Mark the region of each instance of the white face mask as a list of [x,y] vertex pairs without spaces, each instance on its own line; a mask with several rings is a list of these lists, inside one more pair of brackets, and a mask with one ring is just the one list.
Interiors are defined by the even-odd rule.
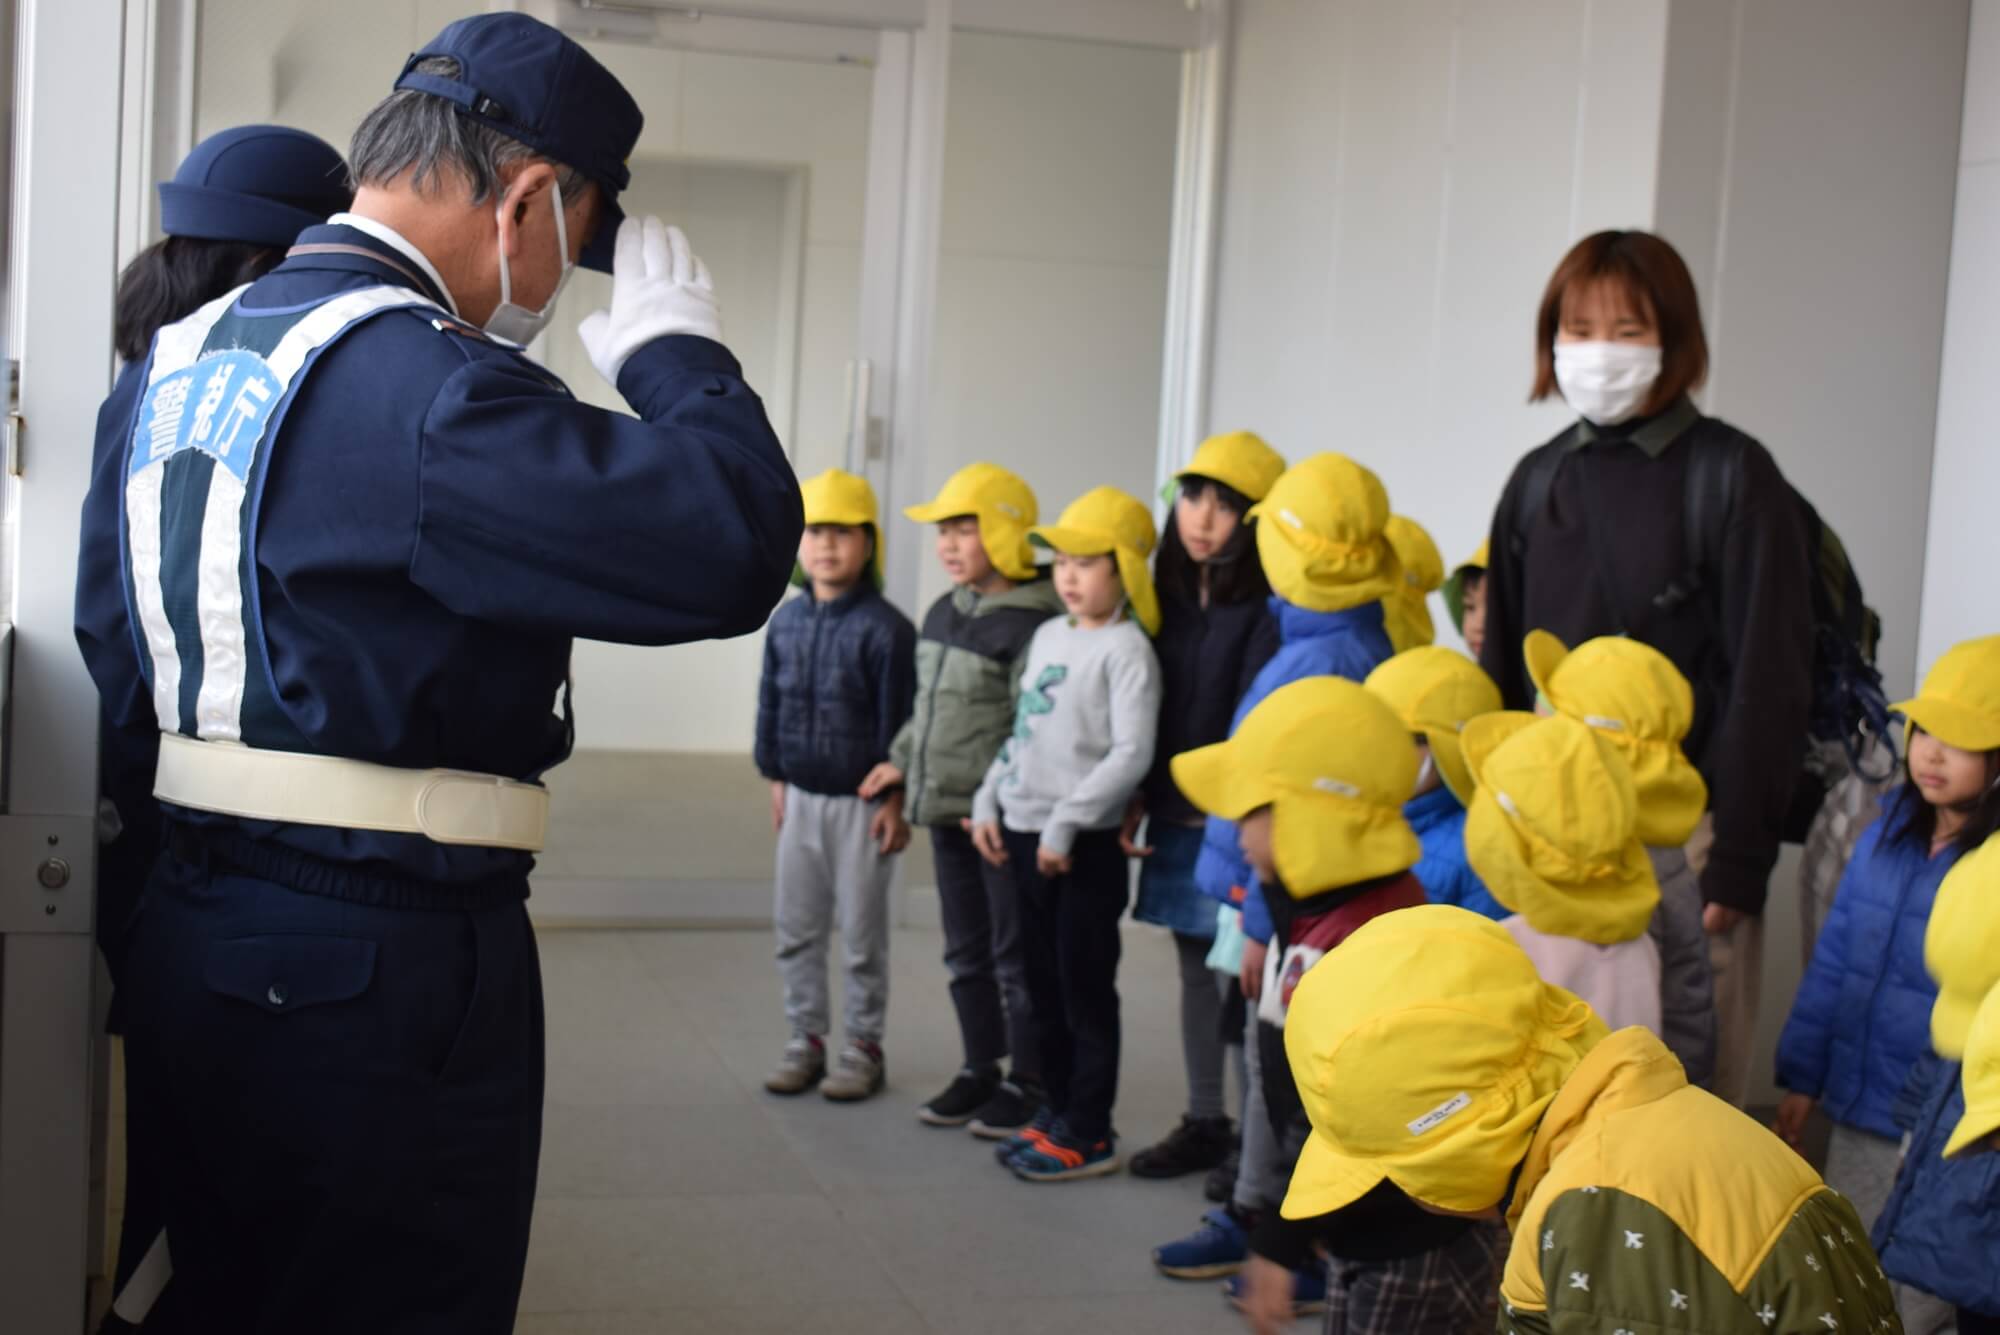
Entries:
[[1633,417],[1650,395],[1662,367],[1662,348],[1622,342],[1592,341],[1554,344],[1554,369],[1561,395],[1580,416],[1599,426],[1617,425]]
[[486,332],[513,343],[525,346],[543,330],[553,316],[554,308],[574,269],[568,254],[565,216],[559,184],[551,181],[551,194],[555,215],[559,254],[562,262],[562,272],[557,284],[544,306],[538,310],[530,310],[511,302],[511,278],[508,258],[498,239],[501,295],[500,302],[483,326]]

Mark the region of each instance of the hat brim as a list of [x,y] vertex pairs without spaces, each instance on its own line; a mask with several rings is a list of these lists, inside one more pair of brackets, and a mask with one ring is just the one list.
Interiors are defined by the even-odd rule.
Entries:
[[1964,1056],[1973,1022],[1984,993],[1969,993],[1945,986],[1940,991],[1933,1005],[1931,1020],[1931,1047],[1941,1056],[1951,1061],[1961,1061]]
[[1111,535],[1095,531],[1052,525],[1032,527],[1026,537],[1031,544],[1073,556],[1084,557],[1112,554],[1117,546],[1115,540]]
[[1484,787],[1483,771],[1487,761],[1505,742],[1538,720],[1536,715],[1525,711],[1503,710],[1477,716],[1468,722],[1460,737],[1462,755],[1474,787]]
[[1549,695],[1549,683],[1557,670],[1570,653],[1569,647],[1560,639],[1548,631],[1536,629],[1530,632],[1524,640],[1523,657],[1527,671],[1536,689],[1544,695]]
[[1949,746],[1965,751],[1978,752],[2000,749],[2000,717],[1979,712],[1950,701],[1933,697],[1918,697],[1898,704],[1892,708],[1930,735]]
[[1425,728],[1424,735],[1442,781],[1463,806],[1469,806],[1477,785],[1464,754],[1462,738],[1459,733],[1440,728]]
[[578,262],[580,267],[607,274],[612,274],[617,234],[626,216],[613,191],[599,182],[599,216],[593,237],[580,254]]
[[257,195],[167,181],[159,183],[162,232],[173,236],[289,248],[302,230],[324,223],[328,217]]
[[1314,1218],[1353,1204],[1385,1181],[1389,1174],[1373,1161],[1353,1158],[1341,1152],[1328,1137],[1314,1130],[1302,1147],[1280,1210],[1281,1217],[1292,1220]]
[[1186,799],[1203,813],[1235,821],[1272,802],[1274,796],[1268,789],[1245,774],[1235,747],[1228,740],[1175,755],[1170,762],[1171,777]]
[[2000,1103],[1988,1102],[1976,1106],[1969,1103],[1944,1148],[1943,1157],[1952,1158],[2000,1131]]

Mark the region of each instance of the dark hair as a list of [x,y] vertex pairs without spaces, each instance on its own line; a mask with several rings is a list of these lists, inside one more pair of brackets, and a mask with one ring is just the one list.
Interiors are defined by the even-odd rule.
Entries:
[[[1906,840],[1926,856],[1930,854],[1937,827],[1937,808],[1925,800],[1914,781],[1908,781],[1899,789],[1885,818],[1884,832],[1893,840]],[[2000,829],[2000,750],[1985,752],[1987,784],[1974,803],[1965,823],[1952,841],[1963,855],[1975,851]]]
[[[516,162],[548,162],[557,170],[557,183],[566,202],[575,203],[589,182],[583,172],[553,160],[518,140],[460,113],[450,101],[427,92],[407,89],[394,91],[368,112],[352,137],[348,159],[351,186],[384,185],[409,171],[412,185],[420,194],[441,190],[447,176],[462,176],[474,204],[502,191],[505,168]],[[430,57],[416,64],[414,72],[452,79],[460,77],[461,63],[452,57]]]
[[[1252,504],[1246,496],[1221,482],[1191,475],[1178,482],[1174,500],[1185,494],[1195,499],[1212,490],[1222,504],[1238,516],[1238,527],[1221,549],[1209,562],[1210,600],[1215,606],[1265,600],[1272,592],[1254,547],[1254,520],[1243,518]],[[1177,504],[1169,509],[1155,566],[1155,581],[1160,589],[1193,604],[1200,601],[1201,564],[1190,556],[1177,530]]]
[[283,250],[256,243],[170,236],[140,252],[121,274],[115,301],[114,343],[118,356],[128,363],[144,360],[157,331],[165,325],[183,319],[208,302],[265,274],[283,258]]
[[1708,354],[1695,285],[1683,259],[1669,243],[1654,234],[1638,231],[1603,231],[1580,240],[1561,260],[1547,284],[1536,318],[1535,372],[1530,401],[1542,401],[1558,391],[1552,352],[1565,301],[1576,290],[1601,280],[1613,283],[1659,331],[1663,365],[1650,397],[1640,410],[1642,416],[1658,413],[1706,381]]

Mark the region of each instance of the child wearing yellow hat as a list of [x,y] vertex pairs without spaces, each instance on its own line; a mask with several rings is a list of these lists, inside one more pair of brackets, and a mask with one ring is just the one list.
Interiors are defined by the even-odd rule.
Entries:
[[[1007,1138],[1029,1121],[1041,1103],[1041,1075],[1020,943],[1018,893],[1011,879],[982,860],[962,826],[988,765],[1014,725],[1014,683],[1033,631],[1063,609],[1052,583],[1037,571],[1027,533],[1039,518],[1035,494],[1021,478],[997,465],[978,461],[953,473],[932,501],[905,509],[907,518],[936,526],[936,554],[954,586],[925,613],[916,652],[917,692],[913,713],[890,747],[889,758],[866,777],[859,792],[865,798],[902,787],[909,821],[928,828],[933,853],[952,998],[960,1029],[964,1064],[949,1085],[919,1108],[919,1120],[940,1127],[966,1126],[985,1138]],[[1003,1081],[1000,1063],[1011,1055],[1013,1069]]]
[[1474,553],[1452,571],[1440,591],[1454,624],[1466,646],[1468,653],[1476,660],[1482,656],[1485,640],[1485,582],[1489,556],[1489,541],[1482,541]]
[[1429,595],[1441,589],[1444,579],[1443,559],[1431,535],[1417,522],[1402,515],[1391,515],[1384,531],[1402,570],[1402,582],[1384,602],[1386,629],[1396,653],[1434,643],[1435,628],[1428,603]]
[[1414,873],[1425,888],[1429,902],[1457,905],[1499,921],[1511,912],[1497,902],[1475,874],[1466,858],[1464,835],[1467,807],[1475,787],[1463,753],[1462,733],[1472,719],[1501,709],[1499,691],[1478,664],[1454,650],[1432,645],[1402,652],[1373,671],[1364,684],[1395,711],[1415,737],[1422,763],[1414,795],[1403,809],[1424,850]]
[[[886,1075],[881,1045],[888,993],[888,893],[894,857],[909,841],[900,788],[866,800],[855,793],[911,713],[915,690],[915,628],[879,593],[882,552],[875,494],[866,479],[832,468],[800,485],[806,525],[795,578],[805,592],[778,608],[767,628],[754,750],[757,767],[771,785],[772,820],[777,833],[774,921],[790,1040],[765,1089],[794,1096],[818,1084],[826,1099],[862,1100],[881,1090]],[[846,954],[845,1042],[829,1076],[824,1042],[830,1027],[826,953],[836,912]]]
[[[1424,903],[1424,889],[1410,873],[1421,848],[1400,811],[1420,766],[1407,726],[1375,694],[1349,681],[1323,676],[1284,686],[1258,705],[1228,741],[1176,757],[1172,768],[1183,790],[1200,808],[1236,821],[1277,929],[1258,1000],[1261,1074],[1272,1125],[1282,1131],[1287,1173],[1310,1129],[1284,1054],[1290,999],[1321,959],[1369,921]],[[1247,1229],[1253,1259],[1233,1292],[1254,1318],[1290,1315],[1313,1290],[1324,1285],[1331,1332],[1372,1332],[1393,1319],[1399,1332],[1458,1331],[1491,1314],[1488,1294],[1501,1242],[1497,1228],[1426,1216],[1391,1192],[1371,1201],[1366,1226],[1330,1233],[1322,1220],[1289,1225],[1268,1207],[1253,1219],[1234,1208],[1209,1221],[1216,1230]],[[1312,1258],[1316,1244],[1334,1255],[1325,1273]]]
[[1152,762],[1160,692],[1158,664],[1148,637],[1160,617],[1147,562],[1156,537],[1147,506],[1115,488],[1099,487],[1068,506],[1054,525],[1030,529],[1030,540],[1055,551],[1054,583],[1068,614],[1042,623],[1032,639],[1020,677],[1016,723],[976,792],[968,828],[983,858],[1012,875],[1019,896],[1024,960],[1048,1100],[1026,1130],[1010,1141],[1004,1162],[1023,1180],[1051,1182],[1105,1175],[1121,1167],[1110,1120],[1118,1076],[1120,1028],[1116,973],[1120,950],[1119,924],[1129,897],[1128,865],[1118,842],[1121,817]]
[[1631,769],[1616,748],[1591,726],[1560,714],[1545,718],[1519,713],[1493,713],[1471,720],[1465,731],[1465,754],[1476,788],[1466,827],[1467,858],[1495,898],[1515,912],[1503,924],[1547,980],[1578,993],[1613,1027],[1641,1026],[1657,1034],[1662,1026],[1659,952],[1646,930],[1660,899],[1658,884],[1638,831],[1638,801]]
[[[1261,701],[1284,685],[1314,677],[1335,676],[1357,683],[1392,654],[1382,604],[1401,584],[1400,568],[1384,532],[1390,515],[1387,494],[1373,472],[1341,454],[1321,453],[1288,468],[1251,510],[1260,565],[1272,589],[1271,609],[1278,626],[1280,645],[1241,697],[1230,725],[1232,733]],[[1236,945],[1238,987],[1247,1001],[1257,999],[1274,928],[1231,820],[1209,816],[1194,873],[1199,890],[1225,907],[1241,910],[1226,937]],[[1244,1209],[1262,1208],[1281,1189],[1282,1148],[1273,1143],[1257,1070],[1254,1011],[1247,1007],[1245,1100],[1232,1202]],[[1188,1268],[1188,1277],[1226,1273],[1247,1255],[1240,1238],[1212,1245],[1205,1229],[1158,1250],[1174,1258],[1192,1250],[1204,1259]],[[1218,956],[1225,954],[1222,913],[1218,918]]]
[[1887,796],[1884,811],[1862,835],[1816,943],[1777,1049],[1778,1082],[1789,1091],[1779,1106],[1776,1130],[1796,1145],[1814,1104],[1819,1104],[1834,1123],[1825,1171],[1828,1181],[1848,1196],[1871,1225],[1888,1199],[1899,1166],[1903,1130],[1895,1111],[1913,1066],[1930,1051],[1930,1018],[1939,990],[1925,967],[1924,942],[1941,885],[1962,854],[1980,845],[2000,822],[2000,795],[1992,789],[2000,764],[2000,638],[1961,646],[1940,660],[1917,698],[1898,707],[1912,720],[1908,743],[1910,779]]
[[1660,889],[1660,903],[1647,928],[1661,959],[1661,1036],[1687,1069],[1690,1082],[1708,1088],[1716,1063],[1717,1029],[1712,974],[1698,878],[1684,851],[1706,807],[1707,786],[1681,748],[1693,721],[1694,699],[1690,684],[1669,658],[1644,642],[1624,637],[1600,637],[1571,650],[1547,631],[1529,634],[1523,654],[1543,712],[1561,713],[1593,727],[1622,754],[1632,771],[1638,804],[1638,837],[1646,845]]
[[[1209,438],[1178,475],[1154,568],[1162,621],[1153,643],[1161,666],[1162,694],[1153,767],[1124,820],[1124,848],[1141,866],[1134,920],[1170,929],[1179,967],[1181,1039],[1188,1089],[1185,1115],[1164,1138],[1130,1158],[1133,1175],[1159,1179],[1210,1171],[1216,1199],[1225,1198],[1235,1173],[1226,1163],[1238,1140],[1224,1103],[1224,981],[1208,964],[1217,934],[1219,907],[1196,886],[1195,869],[1202,843],[1203,817],[1182,795],[1169,772],[1172,755],[1225,739],[1238,701],[1278,646],[1277,625],[1268,608],[1270,589],[1256,556],[1251,506],[1264,497],[1285,467],[1282,457],[1253,432],[1237,431]],[[1237,986],[1232,968],[1225,985]]]
[[[1989,836],[1976,850],[1961,857],[1938,891],[1925,936],[1925,962],[1939,989],[1930,1017],[1930,1053],[1919,1060],[1897,1109],[1906,1147],[1898,1178],[1873,1232],[1890,1279],[1961,1309],[1960,1331],[1989,1329],[2000,1316],[2000,1271],[1992,1262],[2000,1253],[2000,1158],[1946,1153],[1970,1106],[1963,1070],[1970,1061],[1974,1017],[2000,981],[2000,840]],[[1990,709],[1996,684],[1989,675],[1957,677],[1974,655],[1943,659],[1924,684],[1927,695],[1942,672],[1950,678],[1935,693],[1945,707],[1917,701],[1901,708],[1919,728],[1948,731],[1969,742],[2000,736],[1982,729],[2000,725],[2000,709]]]
[[1286,1218],[1345,1215],[1387,1184],[1441,1215],[1506,1221],[1512,1236],[1497,1295],[1507,1311],[1499,1329],[1518,1335],[1644,1330],[1716,1335],[1897,1330],[1893,1300],[1853,1208],[1767,1130],[1718,1098],[1687,1083],[1680,1064],[1653,1033],[1637,1026],[1613,1032],[1582,998],[1544,979],[1504,927],[1456,907],[1425,906],[1382,917],[1359,930],[1304,977],[1294,996],[1284,1042],[1312,1128],[1282,1208]]

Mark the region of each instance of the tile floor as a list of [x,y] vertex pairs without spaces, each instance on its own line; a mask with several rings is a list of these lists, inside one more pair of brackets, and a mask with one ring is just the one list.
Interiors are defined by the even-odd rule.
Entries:
[[[548,1106],[535,1232],[517,1329],[525,1335],[650,1335],[654,1332],[1092,1332],[1233,1332],[1245,1329],[1214,1286],[1161,1279],[1148,1259],[1151,1246],[1187,1231],[1204,1207],[1197,1178],[1159,1184],[1126,1176],[1058,1186],[1028,1186],[1002,1172],[984,1141],[919,1125],[913,1109],[948,1080],[960,1055],[935,931],[908,928],[895,935],[886,1094],[858,1107],[769,1097],[760,1082],[786,1038],[765,931],[553,930],[541,934],[548,1009]],[[1162,931],[1127,924],[1123,985],[1126,1047],[1118,1119],[1129,1149],[1148,1144],[1178,1119],[1184,1100],[1172,944]]]

